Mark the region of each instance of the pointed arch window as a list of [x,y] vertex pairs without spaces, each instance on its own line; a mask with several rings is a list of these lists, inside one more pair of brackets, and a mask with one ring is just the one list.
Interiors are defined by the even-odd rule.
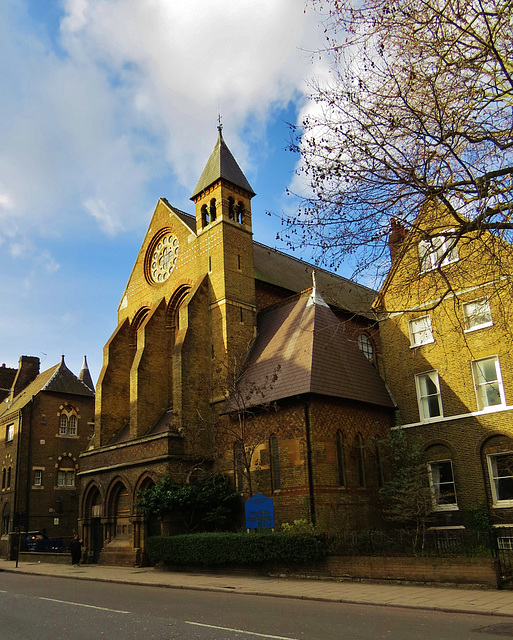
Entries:
[[2,489],[5,489],[6,487],[6,468],[4,467],[2,471]]
[[216,219],[216,202],[215,198],[212,198],[210,202],[209,215],[210,213],[210,222],[214,222]]
[[6,488],[9,489],[11,485],[11,480],[12,468],[9,466],[7,470],[7,477],[6,484]]
[[244,468],[243,449],[242,444],[239,440],[235,441],[233,446],[234,466],[234,470],[235,486],[237,491],[242,492],[244,489]]
[[280,462],[279,459],[279,449],[277,436],[275,434],[271,434],[269,441],[270,462],[271,480],[271,489],[273,492],[277,490],[281,489]]
[[61,410],[59,418],[59,436],[65,436],[76,437],[78,434],[78,420],[77,411],[73,407],[69,405],[65,405]]
[[340,486],[342,487],[346,486],[345,451],[345,445],[342,432],[339,429],[336,434],[336,448],[337,458],[338,480]]
[[377,436],[374,441],[375,453],[376,468],[378,484],[378,487],[383,487],[384,482],[382,464],[381,458],[380,441]]
[[357,460],[358,478],[359,486],[364,488],[366,483],[365,472],[365,454],[363,440],[361,434],[357,434],[355,443],[356,445],[356,454]]
[[233,197],[229,195],[228,200],[228,209],[229,219],[231,220],[235,220],[235,201]]
[[242,201],[237,202],[236,213],[236,221],[242,224],[243,224],[244,220],[244,206]]
[[201,220],[202,228],[207,226],[209,222],[209,218],[207,206],[205,203],[201,208]]

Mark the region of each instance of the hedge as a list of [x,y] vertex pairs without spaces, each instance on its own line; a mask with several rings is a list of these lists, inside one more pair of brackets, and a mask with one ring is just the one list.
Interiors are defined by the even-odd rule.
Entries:
[[151,565],[159,562],[175,565],[194,565],[213,566],[227,564],[252,565],[270,562],[282,562],[298,564],[318,561],[326,555],[325,545],[312,535],[295,535],[279,533],[269,534],[225,533],[200,533],[162,537],[152,537],[147,540],[146,548]]

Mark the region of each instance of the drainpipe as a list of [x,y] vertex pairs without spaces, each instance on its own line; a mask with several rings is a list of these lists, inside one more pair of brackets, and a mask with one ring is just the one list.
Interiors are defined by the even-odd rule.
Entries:
[[29,419],[28,442],[27,459],[27,468],[25,504],[26,520],[26,527],[27,531],[30,530],[29,523],[30,506],[31,484],[31,468],[32,446],[33,417],[33,402],[34,396],[32,396],[29,404],[30,408]]
[[310,421],[310,417],[309,413],[310,405],[307,395],[300,398],[304,408],[305,433],[306,441],[307,467],[309,490],[309,494],[310,516],[312,525],[316,526],[316,520],[315,501],[312,456]]

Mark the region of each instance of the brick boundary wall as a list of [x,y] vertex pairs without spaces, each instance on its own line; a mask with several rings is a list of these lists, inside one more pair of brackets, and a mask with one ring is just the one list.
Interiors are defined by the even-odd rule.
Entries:
[[266,564],[259,567],[251,567],[235,565],[213,568],[177,565],[171,566],[157,566],[162,570],[196,572],[201,573],[250,575],[277,575],[285,577],[344,580],[364,580],[384,582],[412,582],[426,584],[445,584],[491,588],[499,588],[498,568],[493,558],[430,558],[408,557],[358,557],[332,556],[322,562],[312,565],[290,565]]
[[[278,575],[286,577],[345,580],[363,580],[393,582],[411,582],[429,584],[453,584],[492,588],[498,588],[498,573],[496,563],[492,558],[431,558],[409,557],[366,557],[332,556],[315,565],[263,565],[259,567],[249,567],[233,565],[216,568],[177,565],[158,567],[163,570],[219,574],[260,575]],[[68,553],[57,554],[53,553],[21,552],[19,558],[20,562],[37,562],[67,564],[71,561]]]

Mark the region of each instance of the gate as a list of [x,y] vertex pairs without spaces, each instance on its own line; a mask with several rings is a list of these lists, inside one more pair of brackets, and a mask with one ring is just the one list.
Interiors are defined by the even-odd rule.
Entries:
[[494,550],[494,555],[497,561],[498,567],[498,588],[501,589],[507,585],[511,585],[513,581],[513,527],[495,527],[492,533],[492,539]]

